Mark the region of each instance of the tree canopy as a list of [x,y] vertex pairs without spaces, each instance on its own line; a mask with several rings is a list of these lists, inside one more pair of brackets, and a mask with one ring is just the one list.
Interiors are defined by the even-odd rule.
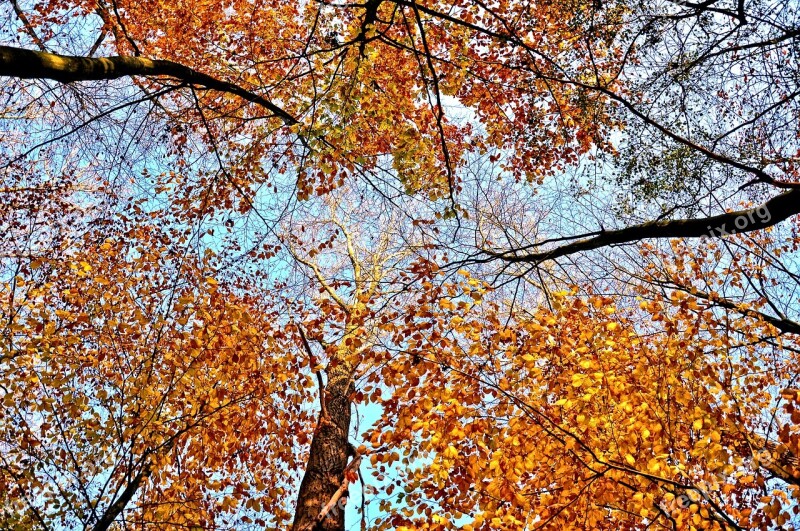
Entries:
[[792,0],[565,0],[305,0],[174,0],[10,0],[0,5],[0,365],[0,528],[12,530],[287,529],[302,531],[361,529],[435,530],[630,529],[800,529],[800,4]]

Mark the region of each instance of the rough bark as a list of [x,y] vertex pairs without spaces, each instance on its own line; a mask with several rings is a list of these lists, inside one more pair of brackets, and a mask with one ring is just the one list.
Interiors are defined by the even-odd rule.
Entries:
[[351,452],[348,438],[351,416],[351,394],[353,390],[353,368],[342,352],[340,356],[334,359],[327,372],[328,378],[324,393],[324,405],[318,426],[312,440],[306,471],[300,487],[292,531],[344,531],[344,511],[335,505],[318,523],[318,517],[343,484],[345,472]]
[[149,59],[141,57],[121,56],[98,58],[69,56],[5,46],[0,46],[0,76],[12,77],[24,79],[49,79],[65,83],[94,80],[108,80],[133,76],[167,76],[189,84],[239,96],[266,109],[289,125],[296,124],[297,120],[281,108],[264,97],[231,83],[220,80],[173,61]]

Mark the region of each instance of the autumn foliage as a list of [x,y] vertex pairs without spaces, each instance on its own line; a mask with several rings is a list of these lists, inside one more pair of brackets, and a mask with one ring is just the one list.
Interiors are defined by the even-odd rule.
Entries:
[[347,529],[517,530],[538,529],[797,529],[800,525],[800,308],[798,304],[800,10],[795,2],[709,0],[700,2],[411,0],[315,1],[10,0],[0,11],[0,168],[0,530],[278,529],[340,531]]

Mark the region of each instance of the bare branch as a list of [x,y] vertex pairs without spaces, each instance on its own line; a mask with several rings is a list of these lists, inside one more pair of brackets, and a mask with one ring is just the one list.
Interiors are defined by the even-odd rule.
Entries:
[[28,34],[41,51],[47,52],[47,47],[38,35],[27,17],[18,4],[17,0],[11,0],[12,5],[16,15],[23,25],[23,26]]

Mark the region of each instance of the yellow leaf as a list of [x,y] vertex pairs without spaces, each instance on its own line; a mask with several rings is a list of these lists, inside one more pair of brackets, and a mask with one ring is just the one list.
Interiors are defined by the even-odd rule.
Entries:
[[453,446],[451,445],[446,448],[444,452],[444,456],[447,458],[453,459],[458,457],[458,450]]
[[521,493],[516,491],[515,495],[515,499],[519,505],[526,505],[527,503],[527,498]]

